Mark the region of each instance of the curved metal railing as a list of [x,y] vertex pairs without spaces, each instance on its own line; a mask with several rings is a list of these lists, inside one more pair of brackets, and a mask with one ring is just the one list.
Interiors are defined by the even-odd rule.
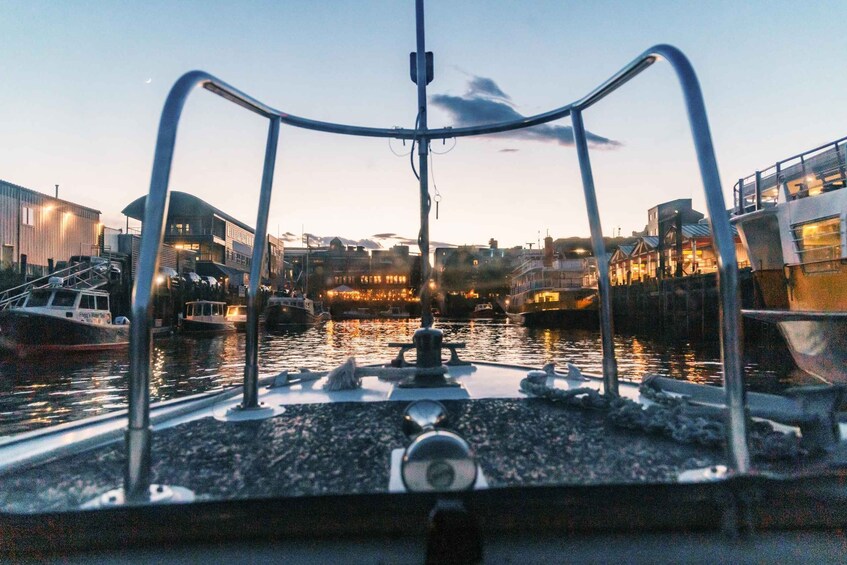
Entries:
[[[247,353],[244,374],[244,409],[257,408],[258,371],[257,362],[258,314],[256,303],[262,258],[265,252],[267,223],[280,124],[330,133],[358,136],[409,139],[427,142],[431,140],[490,134],[527,128],[571,116],[590,226],[593,251],[596,257],[603,257],[605,252],[587,140],[582,118],[583,111],[597,103],[660,59],[670,62],[680,83],[693,138],[718,258],[721,349],[728,422],[728,451],[730,466],[735,473],[748,473],[750,466],[748,450],[740,339],[740,314],[735,246],[722,191],[701,89],[690,61],[677,49],[668,45],[657,45],[646,51],[580,100],[554,110],[508,122],[468,127],[431,129],[375,128],[316,121],[288,114],[265,104],[207,73],[199,71],[189,72],[177,81],[169,93],[160,120],[150,188],[145,211],[139,262],[133,294],[130,359],[129,426],[127,433],[127,460],[125,490],[128,499],[140,500],[147,496],[150,479],[150,448],[149,395],[151,339],[151,313],[154,282],[169,200],[169,180],[178,124],[186,99],[193,89],[199,86],[270,120],[254,242],[252,267],[248,290]],[[603,360],[604,391],[608,394],[617,394],[617,370],[612,339],[613,335],[608,264],[598,260],[598,270]],[[428,211],[422,198],[422,224]]]

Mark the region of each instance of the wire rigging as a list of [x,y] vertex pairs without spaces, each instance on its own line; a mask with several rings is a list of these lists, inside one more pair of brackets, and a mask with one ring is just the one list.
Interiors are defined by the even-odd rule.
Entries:
[[434,193],[433,199],[436,207],[436,220],[439,219],[439,206],[442,196],[438,189],[434,172],[434,155],[440,153],[435,153],[432,149],[431,143],[429,147],[430,157],[429,161],[430,179],[431,177]]

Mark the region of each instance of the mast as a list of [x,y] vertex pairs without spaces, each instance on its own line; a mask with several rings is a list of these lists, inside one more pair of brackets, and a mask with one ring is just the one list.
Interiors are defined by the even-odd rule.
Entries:
[[[430,200],[428,189],[428,161],[429,139],[425,136],[418,139],[419,172],[420,188],[420,216],[421,226],[418,240],[421,256],[421,288],[419,294],[421,305],[421,327],[428,328],[432,326],[433,320],[431,309],[431,291],[430,287],[431,267],[429,259],[429,222]],[[427,73],[425,42],[424,7],[424,0],[416,0],[416,52],[415,56],[416,70],[415,80],[418,93],[418,114],[416,122],[416,134],[427,133],[427,100],[426,87],[428,78]]]
[[304,298],[308,298],[309,269],[310,249],[310,236],[306,233],[306,246],[307,248],[305,264],[305,274],[303,296]]

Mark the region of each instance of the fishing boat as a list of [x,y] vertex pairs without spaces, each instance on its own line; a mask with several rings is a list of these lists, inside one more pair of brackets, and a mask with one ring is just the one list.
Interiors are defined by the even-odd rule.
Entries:
[[739,181],[734,187],[735,203],[732,220],[737,227],[748,254],[764,309],[744,311],[746,315],[778,326],[798,367],[827,382],[847,383],[847,246],[844,239],[847,208],[847,172],[847,138],[843,138],[780,161]]
[[272,296],[269,300],[265,312],[265,320],[266,328],[270,330],[278,330],[293,326],[310,326],[327,322],[331,319],[330,314],[322,310],[321,304],[303,296]]
[[241,332],[246,331],[246,305],[228,305],[226,310],[225,319],[233,324],[236,330]]
[[198,334],[214,334],[232,332],[236,330],[234,322],[227,319],[225,314],[227,306],[225,302],[201,300],[186,302],[185,307],[185,314],[181,322],[181,331],[185,333]]
[[496,313],[492,304],[487,302],[485,303],[477,304],[474,309],[470,314],[470,319],[492,319],[496,317]]
[[71,288],[63,286],[62,277],[53,277],[51,287],[30,289],[21,306],[8,308],[0,311],[0,348],[7,353],[22,355],[50,351],[64,352],[81,351],[94,351],[126,347],[129,342],[129,322],[122,317],[114,323],[110,312],[109,293],[101,290]]
[[510,294],[507,298],[507,314],[510,320],[528,326],[553,327],[596,326],[598,319],[598,302],[595,261],[589,258],[577,258],[571,259],[554,256],[552,238],[548,236],[545,240],[545,246],[542,252],[526,252],[522,260],[511,276]]
[[[419,112],[414,128],[372,128],[312,121],[270,107],[207,73],[193,71],[180,79],[169,94],[161,120],[134,292],[127,411],[44,429],[0,441],[0,530],[4,549],[14,557],[79,555],[86,559],[209,560],[260,560],[429,562],[686,561],[703,558],[734,562],[842,558],[847,508],[845,426],[834,413],[844,389],[830,386],[796,389],[785,395],[745,394],[742,366],[736,256],[700,88],[689,61],[675,47],[653,46],[583,98],[553,111],[508,122],[429,130],[425,112],[430,68],[424,42],[423,1],[417,0],[417,48],[411,73],[418,87]],[[582,113],[661,59],[670,63],[680,82],[698,157],[719,260],[723,388],[653,377],[640,384],[618,378],[611,319],[608,265],[598,262],[598,301],[603,358],[602,375],[585,375],[577,368],[534,367],[460,358],[463,343],[450,343],[432,321],[430,292],[428,146],[432,140],[516,130],[571,116],[596,257],[604,256],[602,233]],[[258,353],[258,294],[279,129],[282,124],[332,133],[411,140],[419,144],[421,284],[421,325],[408,342],[373,345],[386,353],[386,363],[361,366],[352,358],[337,368],[261,374]],[[180,111],[196,86],[267,118],[269,130],[247,301],[244,378],[242,386],[151,405],[150,310]]]

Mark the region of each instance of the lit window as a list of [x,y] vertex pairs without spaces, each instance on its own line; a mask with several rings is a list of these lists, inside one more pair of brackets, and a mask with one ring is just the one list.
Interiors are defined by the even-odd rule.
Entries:
[[[819,267],[811,270],[829,270],[836,267],[831,261],[841,258],[841,238],[840,219],[838,216],[801,224],[793,226],[794,237],[801,264],[807,265],[814,262]],[[808,267],[803,267],[808,271]]]

